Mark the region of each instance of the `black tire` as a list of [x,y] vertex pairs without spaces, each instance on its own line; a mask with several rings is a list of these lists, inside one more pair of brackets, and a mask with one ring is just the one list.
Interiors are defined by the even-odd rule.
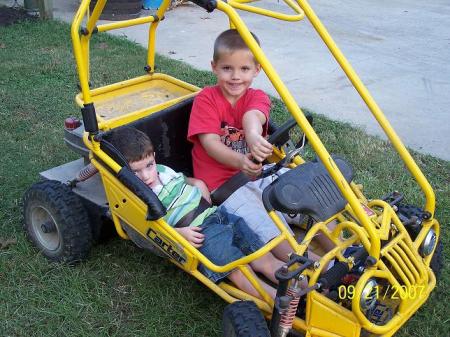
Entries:
[[440,239],[435,249],[434,254],[430,262],[430,267],[433,271],[437,279],[439,279],[440,274],[444,264],[443,249],[442,241]]
[[263,315],[254,302],[250,301],[238,301],[230,304],[225,308],[223,315],[223,322],[222,324],[224,337],[270,337],[270,333]]
[[31,186],[26,192],[23,199],[23,205],[24,227],[28,237],[42,253],[47,258],[51,261],[58,262],[63,262],[71,264],[82,260],[86,258],[92,245],[92,233],[87,212],[77,195],[67,186],[58,181],[48,180],[39,182]]

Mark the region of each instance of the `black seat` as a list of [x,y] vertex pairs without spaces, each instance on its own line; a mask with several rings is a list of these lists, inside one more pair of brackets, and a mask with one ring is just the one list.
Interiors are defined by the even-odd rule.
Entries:
[[192,151],[192,145],[187,139],[187,133],[190,113],[192,108],[193,98],[189,98],[165,109],[138,120],[128,125],[134,127],[147,134],[153,143],[155,150],[157,163],[165,165],[177,172],[182,172],[187,176],[193,176],[191,149]]
[[[324,221],[343,209],[348,202],[342,195],[323,164],[316,160],[298,166],[282,175],[265,189],[263,193],[263,200],[265,207],[269,210],[274,209],[281,212],[291,214],[296,214],[300,213],[309,215],[316,220]],[[351,165],[341,158],[333,156],[334,160],[347,181],[350,182],[353,178],[353,171]]]
[[[157,163],[165,165],[172,168],[177,172],[182,172],[188,176],[192,176],[192,160],[191,153],[192,145],[188,142],[187,137],[188,123],[193,101],[193,97],[172,106],[126,125],[128,127],[134,127],[148,135],[154,146]],[[166,210],[157,197],[130,169],[126,160],[118,150],[109,142],[111,130],[101,135],[101,140],[100,145],[103,150],[122,167],[117,176],[119,180],[147,204],[148,208],[147,215],[147,220],[154,220],[166,215]]]

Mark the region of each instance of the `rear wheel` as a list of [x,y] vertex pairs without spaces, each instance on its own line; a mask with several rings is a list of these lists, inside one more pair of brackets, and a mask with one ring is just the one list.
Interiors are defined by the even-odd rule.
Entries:
[[270,333],[263,315],[254,302],[250,301],[239,301],[229,304],[225,309],[223,315],[223,337],[270,337]]
[[82,260],[86,258],[92,245],[92,235],[88,215],[79,198],[73,193],[69,187],[58,181],[49,180],[36,183],[28,189],[24,196],[23,202],[24,208],[24,228],[28,237],[42,253],[47,258],[52,261],[59,262],[73,263]]

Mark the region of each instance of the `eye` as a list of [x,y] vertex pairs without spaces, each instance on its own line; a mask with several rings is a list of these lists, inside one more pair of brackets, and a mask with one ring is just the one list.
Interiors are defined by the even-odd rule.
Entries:
[[232,68],[229,66],[223,66],[222,69],[226,71],[228,71]]
[[153,162],[149,162],[146,166],[146,168],[148,168],[152,167],[154,163]]

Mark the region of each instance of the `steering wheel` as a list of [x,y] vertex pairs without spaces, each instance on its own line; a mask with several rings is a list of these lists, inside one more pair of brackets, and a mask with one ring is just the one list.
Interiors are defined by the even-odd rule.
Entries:
[[[303,147],[306,143],[306,139],[304,135],[303,135],[300,141],[296,144],[295,148],[288,152],[284,158],[274,165],[270,167],[263,170],[258,178],[259,179],[264,178],[271,175],[275,173],[282,168],[288,166],[294,157],[300,153]],[[275,132],[271,134],[267,140],[271,144],[281,148],[284,144],[285,145],[290,139],[289,131],[298,124],[294,118],[290,118],[290,119],[280,126]],[[306,118],[310,119],[310,115]]]
[[289,120],[284,123],[279,127],[268,137],[267,141],[273,145],[280,147],[288,141],[290,137],[289,132],[293,127],[297,125],[297,123],[294,118],[291,117]]
[[[219,205],[225,201],[230,195],[240,187],[244,185],[250,180],[241,170],[224,183],[210,195],[214,205]],[[264,178],[273,174],[283,167],[287,166],[291,161],[303,148],[306,143],[306,139],[303,134],[301,141],[295,146],[293,150],[287,152],[286,156],[276,164],[268,168],[264,169],[256,179]],[[289,131],[298,123],[292,118],[276,129],[269,137],[268,141],[272,144],[280,148],[284,146],[290,140]],[[312,123],[312,116],[307,115],[308,120]]]

